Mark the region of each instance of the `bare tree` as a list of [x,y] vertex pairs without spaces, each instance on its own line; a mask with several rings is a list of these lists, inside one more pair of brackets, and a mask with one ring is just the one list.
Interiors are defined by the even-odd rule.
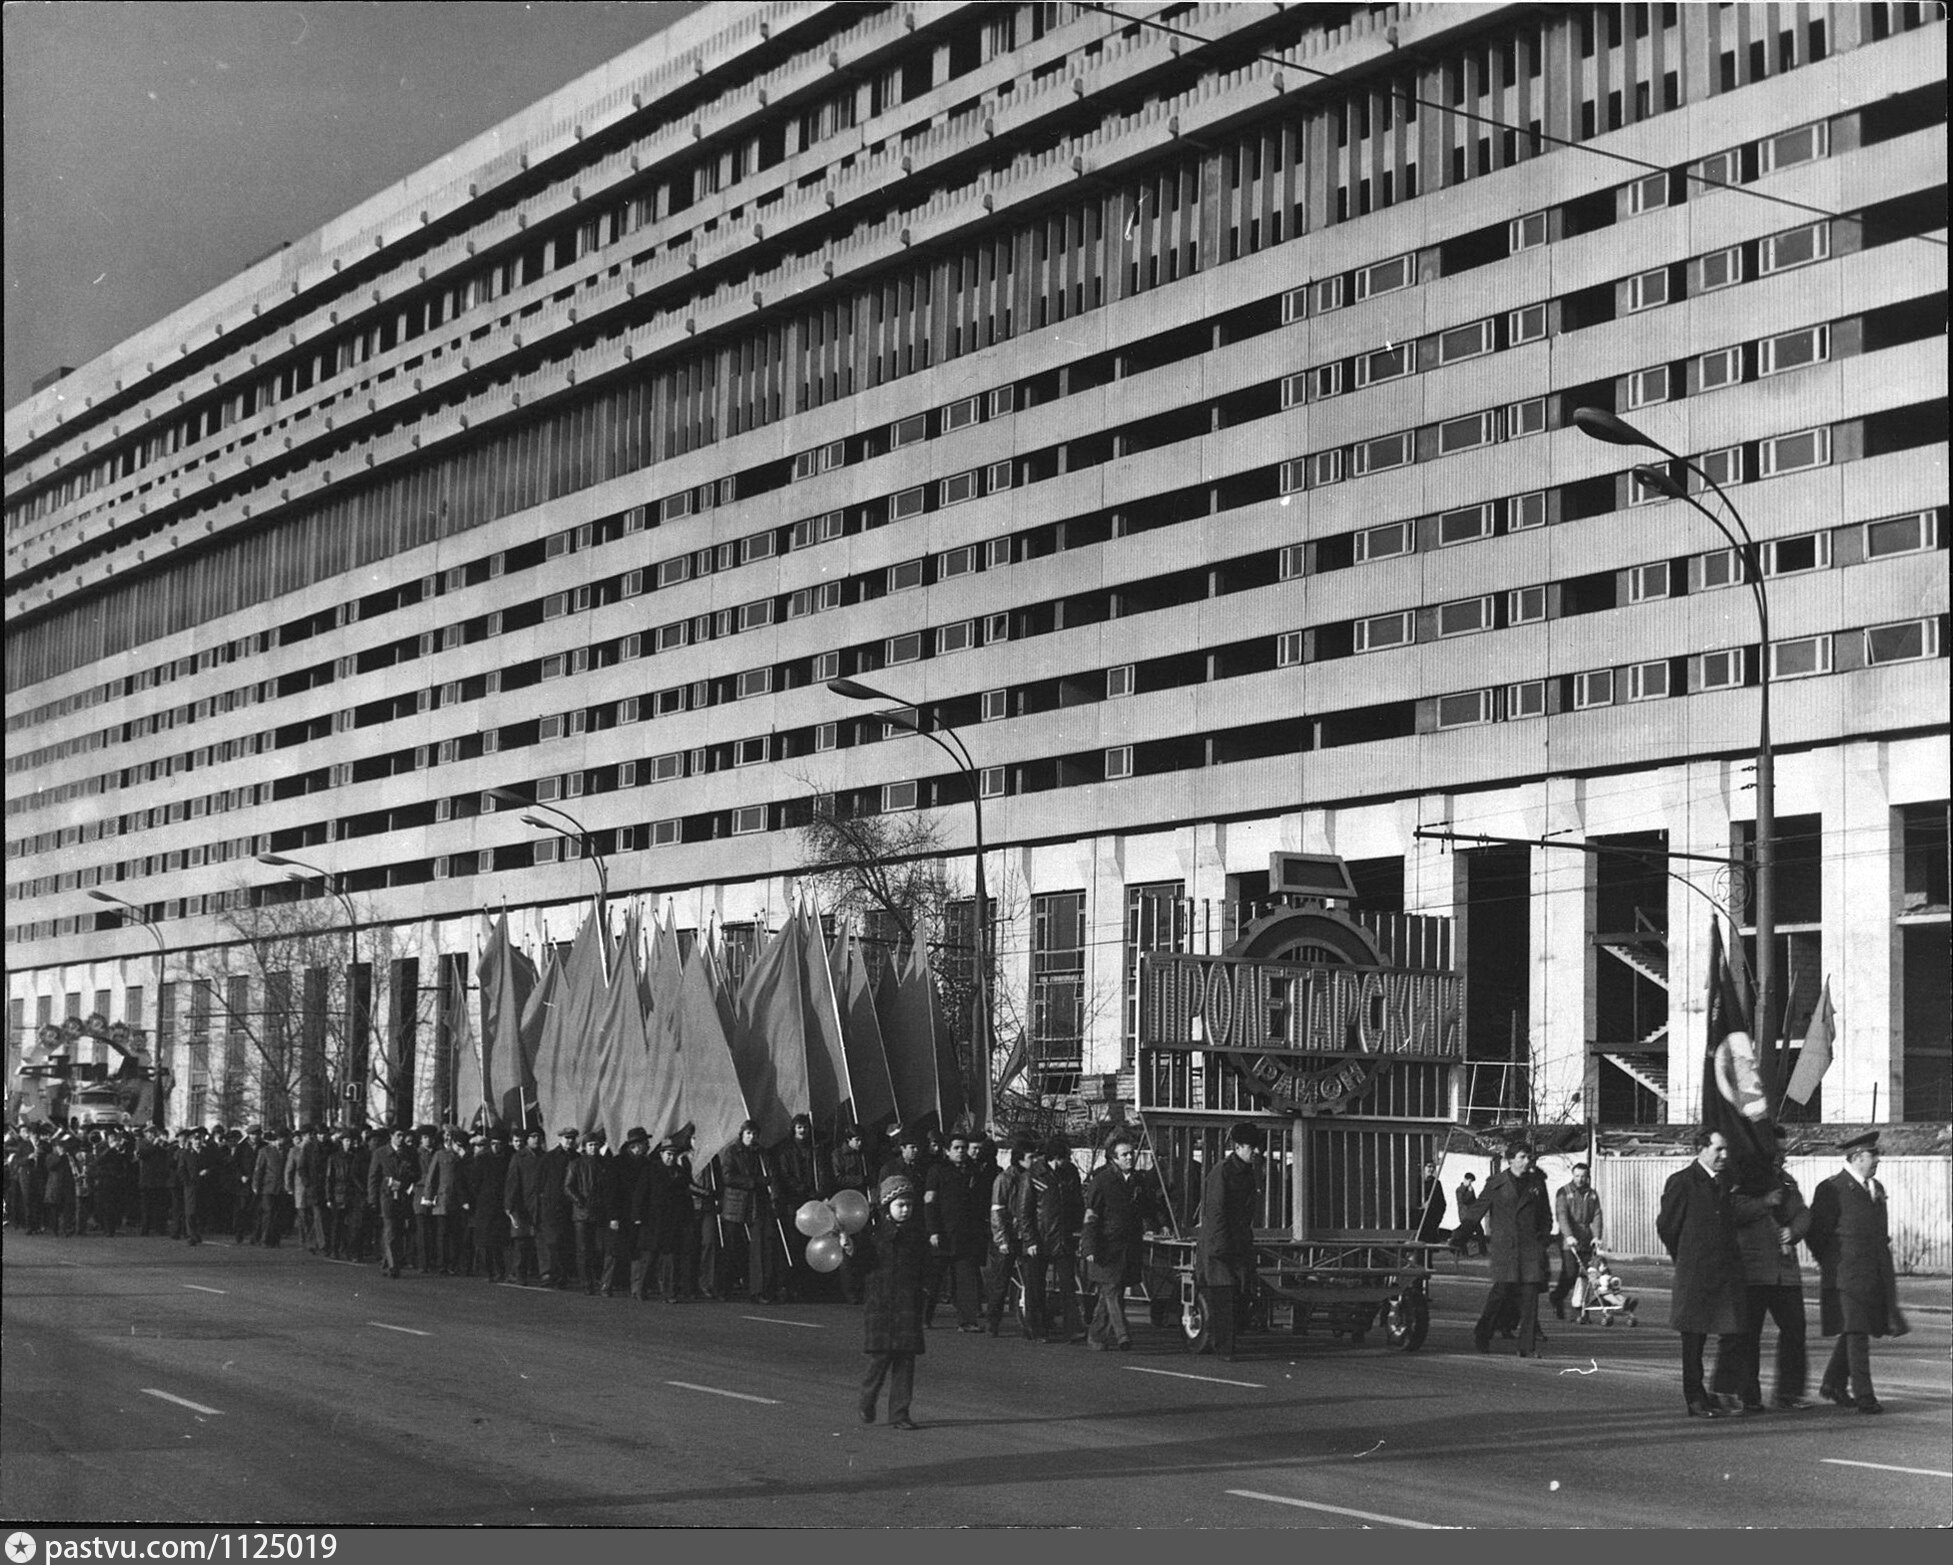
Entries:
[[[973,895],[951,883],[949,865],[956,856],[945,848],[936,818],[920,812],[877,814],[852,810],[845,796],[821,799],[810,820],[801,827],[802,864],[797,877],[823,911],[865,932],[871,961],[894,961],[919,941],[928,952],[966,1075],[985,1070],[992,1085],[992,1114],[1000,1126],[1047,1129],[1052,1115],[1035,1074],[1030,998],[1018,983],[1001,977],[996,957],[1028,923],[1028,899],[1014,875],[987,887],[989,932],[979,954]],[[989,1058],[979,1061],[976,1037],[978,960],[987,964],[992,1028]],[[1081,992],[1078,1027],[1082,1039],[1115,999],[1099,989]]]
[[[234,938],[187,953],[181,972],[188,983],[206,986],[209,1034],[190,1041],[222,1055],[209,1075],[218,1083],[217,1102],[227,1118],[253,1115],[277,1122],[329,1120],[345,1106],[361,1121],[375,1088],[397,1093],[399,1084],[388,1080],[385,995],[379,976],[389,971],[399,942],[389,925],[362,921],[356,935],[331,899],[276,895],[236,899],[220,920]],[[192,1004],[192,1029],[204,1005]],[[416,1019],[426,996],[413,996]]]

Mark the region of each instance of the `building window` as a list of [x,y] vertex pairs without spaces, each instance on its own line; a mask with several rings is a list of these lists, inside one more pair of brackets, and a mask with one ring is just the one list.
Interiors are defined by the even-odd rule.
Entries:
[[888,567],[886,577],[887,591],[893,593],[920,587],[925,583],[926,564],[922,559],[916,559],[897,563]]
[[936,630],[936,651],[939,656],[968,649],[975,644],[975,620],[962,620],[943,625]]
[[731,813],[731,835],[745,835],[763,833],[767,828],[768,808],[763,804],[736,807]]
[[1546,399],[1542,397],[1511,404],[1506,411],[1507,437],[1514,439],[1546,431],[1547,426],[1547,408]]
[[1280,634],[1277,638],[1276,650],[1277,654],[1276,662],[1278,667],[1288,667],[1299,666],[1304,660],[1304,637],[1302,632],[1293,631]]
[[1632,277],[1627,281],[1625,308],[1628,314],[1666,305],[1670,299],[1669,276],[1666,268],[1659,268]]
[[1410,645],[1414,640],[1414,617],[1409,611],[1377,616],[1357,621],[1355,627],[1355,652],[1362,653]]
[[1536,680],[1511,685],[1507,689],[1507,715],[1509,719],[1543,716],[1546,711],[1546,681]]
[[1766,541],[1762,549],[1762,569],[1766,576],[1797,574],[1827,568],[1831,563],[1830,533],[1825,532],[1802,535],[1792,538]]
[[914,780],[885,784],[881,791],[881,813],[895,813],[913,810],[917,807],[918,785]]
[[1742,247],[1737,245],[1702,256],[1698,269],[1699,291],[1705,293],[1715,291],[1740,283],[1744,280],[1743,255]]
[[1359,388],[1409,375],[1415,370],[1415,347],[1413,343],[1405,342],[1357,356],[1355,360],[1355,380]]
[[1364,475],[1410,464],[1414,459],[1415,452],[1414,437],[1408,432],[1401,432],[1360,443],[1353,449],[1352,468],[1357,475]]
[[1484,412],[1441,422],[1438,426],[1438,443],[1440,453],[1446,455],[1494,443],[1498,434],[1496,413]]
[[1758,377],[1768,376],[1824,362],[1829,359],[1829,330],[1827,325],[1819,325],[1764,339],[1758,347]]
[[978,493],[978,473],[974,470],[941,480],[939,506],[946,507],[961,503],[976,497]]
[[1542,585],[1510,590],[1507,595],[1507,616],[1509,625],[1519,625],[1544,621],[1547,616],[1547,590]]
[[1633,182],[1628,187],[1628,207],[1631,214],[1637,215],[1669,206],[1670,196],[1670,181],[1666,172],[1653,174]]
[[1031,965],[1032,1052],[1049,1091],[1052,1077],[1075,1076],[1083,1065],[1085,937],[1085,893],[1061,891],[1032,898]]
[[1546,305],[1540,304],[1511,311],[1508,317],[1508,329],[1510,345],[1515,346],[1545,338],[1548,334],[1548,313]]
[[1937,512],[1926,511],[1907,516],[1866,523],[1864,530],[1864,546],[1867,558],[1880,558],[1934,549],[1938,542]]
[[1821,222],[1764,239],[1759,248],[1759,275],[1767,275],[1824,260],[1829,254],[1829,222]]
[[1544,245],[1548,242],[1548,221],[1546,212],[1539,212],[1512,220],[1509,224],[1508,237],[1509,253],[1514,254],[1524,250]]
[[975,546],[965,546],[944,552],[937,557],[937,577],[939,581],[975,572],[978,564]]
[[1343,453],[1339,448],[1317,453],[1309,459],[1311,465],[1309,475],[1310,487],[1320,487],[1340,482],[1344,475]]
[[1939,655],[1939,621],[1928,618],[1868,628],[1865,632],[1865,662],[1872,666],[1934,658]]
[[1487,724],[1495,720],[1494,693],[1488,689],[1440,697],[1437,702],[1437,727],[1446,729]]
[[1614,670],[1607,669],[1576,674],[1573,683],[1573,705],[1577,711],[1611,705],[1614,699]]
[[889,428],[889,450],[895,450],[921,441],[927,438],[927,414],[915,414],[896,421]]
[[1509,531],[1515,532],[1543,527],[1547,520],[1547,497],[1543,491],[1535,491],[1515,497],[1511,501],[1507,526]]
[[1628,598],[1631,604],[1667,598],[1672,595],[1670,562],[1660,561],[1633,568],[1628,571]]
[[1354,535],[1354,557],[1359,562],[1369,562],[1412,553],[1414,549],[1414,528],[1410,522],[1396,522],[1364,530]]
[[1408,254],[1360,269],[1355,274],[1355,293],[1358,300],[1414,286],[1417,280],[1416,257]]
[[1139,1027],[1139,975],[1142,956],[1152,953],[1179,953],[1187,950],[1190,925],[1189,912],[1182,881],[1135,884],[1125,888],[1125,935],[1123,957],[1124,978],[1125,1060],[1130,1063],[1137,1047]]
[[1006,768],[1000,766],[983,768],[979,777],[979,791],[981,796],[987,798],[1004,796],[1006,789]]
[[1129,778],[1133,771],[1133,754],[1131,745],[1108,747],[1104,753],[1104,775],[1106,780],[1118,780]]
[[1133,694],[1135,689],[1135,665],[1129,663],[1110,667],[1106,671],[1106,694],[1108,699],[1115,699],[1127,697]]
[[1626,382],[1626,404],[1629,410],[1664,403],[1671,397],[1669,366],[1663,365],[1630,374]]
[[894,665],[918,661],[922,655],[922,638],[920,632],[911,632],[887,640],[885,644],[885,660],[887,664]]
[[742,671],[735,678],[735,699],[747,699],[771,693],[773,686],[773,669],[767,668]]
[[1442,604],[1438,610],[1438,633],[1440,637],[1450,637],[1476,633],[1492,628],[1494,623],[1494,598],[1488,595]]
[[1696,361],[1698,389],[1704,392],[1739,383],[1743,380],[1743,351],[1741,347],[1731,347],[1701,354]]
[[1696,689],[1703,691],[1742,687],[1746,680],[1746,666],[1745,649],[1734,648],[1703,654],[1696,659],[1697,669]]
[[1771,648],[1771,675],[1774,680],[1787,680],[1828,673],[1832,665],[1832,638],[1826,634],[1775,641]]
[[1440,547],[1448,547],[1491,537],[1493,530],[1493,506],[1486,503],[1444,512],[1438,516],[1438,542]]
[[[1697,460],[1696,465],[1711,483],[1727,487],[1742,483],[1744,476],[1743,448],[1738,445],[1703,454]],[[1690,488],[1699,492],[1704,486],[1702,479],[1690,472]]]
[[987,690],[980,695],[980,720],[985,722],[1003,720],[1009,716],[1009,702],[1007,690]]
[[1490,353],[1495,346],[1491,321],[1479,321],[1438,333],[1438,363],[1449,364]]
[[925,507],[925,490],[923,486],[916,486],[893,495],[890,501],[890,520],[898,521],[922,514]]
[[1310,373],[1309,395],[1314,400],[1324,400],[1341,394],[1344,388],[1343,364],[1339,362],[1318,367]]
[[1761,476],[1766,477],[1829,465],[1830,459],[1830,432],[1829,426],[1778,437],[1762,442],[1759,449],[1759,468]]
[[1827,157],[1828,153],[1828,125],[1821,121],[1797,129],[1766,138],[1758,146],[1758,165],[1760,174]]
[[1628,700],[1635,702],[1667,698],[1670,694],[1670,665],[1666,660],[1640,663],[1630,666]]

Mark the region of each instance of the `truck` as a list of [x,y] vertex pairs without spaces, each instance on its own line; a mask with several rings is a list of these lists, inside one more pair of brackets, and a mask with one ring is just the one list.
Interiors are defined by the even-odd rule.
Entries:
[[[78,1129],[160,1125],[168,1088],[169,1071],[154,1064],[143,1028],[109,1022],[99,1013],[58,1024],[44,1024],[25,1050],[8,1086],[7,1119],[10,1124],[52,1123]],[[85,1040],[101,1041],[119,1057],[112,1069],[106,1062],[77,1060],[76,1056]]]

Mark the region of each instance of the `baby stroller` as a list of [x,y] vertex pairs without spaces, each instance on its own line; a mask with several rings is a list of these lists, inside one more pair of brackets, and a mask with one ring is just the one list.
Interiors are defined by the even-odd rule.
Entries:
[[1610,1270],[1604,1256],[1596,1246],[1580,1276],[1575,1281],[1570,1300],[1575,1320],[1585,1325],[1597,1318],[1604,1326],[1612,1326],[1616,1316],[1624,1317],[1630,1328],[1636,1325],[1637,1298],[1625,1291],[1620,1278]]

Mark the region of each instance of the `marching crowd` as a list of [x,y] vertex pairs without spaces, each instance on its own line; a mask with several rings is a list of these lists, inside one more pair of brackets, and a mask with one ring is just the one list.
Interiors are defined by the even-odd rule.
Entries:
[[194,1246],[209,1232],[269,1248],[290,1241],[323,1258],[376,1264],[389,1279],[408,1271],[673,1304],[738,1298],[762,1305],[836,1295],[861,1303],[873,1244],[855,1245],[834,1278],[813,1270],[795,1217],[801,1206],[853,1189],[886,1218],[893,1185],[912,1203],[904,1219],[923,1261],[919,1283],[925,1320],[952,1309],[961,1331],[998,1335],[1008,1313],[1026,1340],[1128,1349],[1123,1292],[1139,1279],[1141,1235],[1168,1222],[1156,1176],[1141,1174],[1132,1137],[1115,1131],[1088,1182],[1065,1139],[1015,1141],[1002,1149],[985,1136],[898,1128],[869,1148],[857,1126],[833,1149],[818,1147],[804,1114],[770,1147],[749,1120],[734,1144],[696,1170],[686,1135],[659,1140],[633,1128],[614,1151],[601,1130],[562,1129],[551,1147],[543,1130],[420,1128],[180,1129],[15,1131],[6,1148],[6,1223],[13,1230],[70,1237],[163,1236]]

